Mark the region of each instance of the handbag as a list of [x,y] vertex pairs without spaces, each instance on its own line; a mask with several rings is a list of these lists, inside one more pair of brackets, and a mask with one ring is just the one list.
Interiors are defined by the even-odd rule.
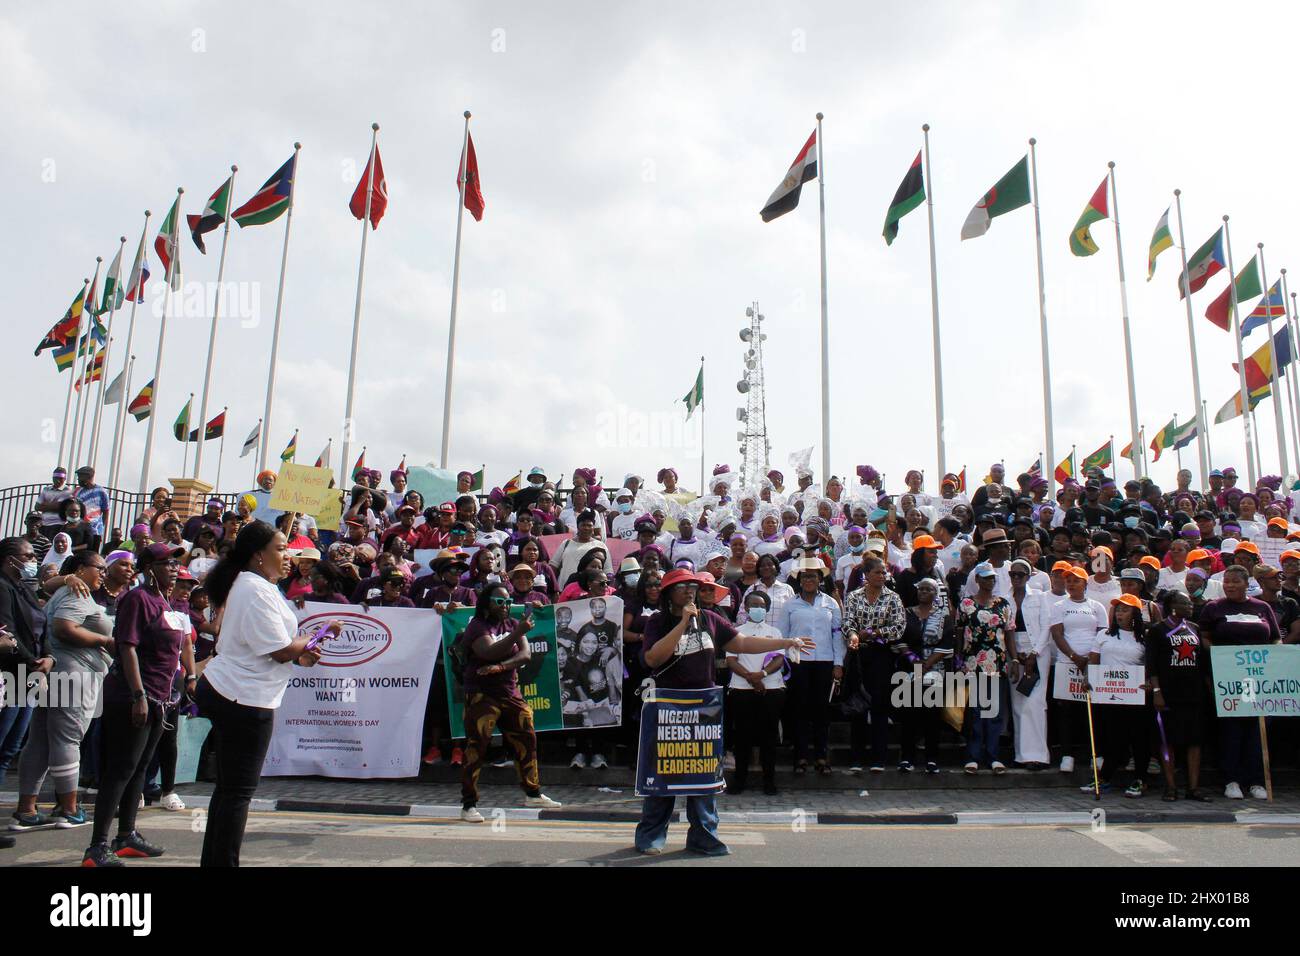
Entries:
[[945,703],[942,712],[942,719],[956,732],[960,733],[964,725],[967,700],[967,689],[965,684],[957,681],[952,688],[952,698]]
[[1015,685],[1015,690],[1025,696],[1030,696],[1041,679],[1041,673],[1036,667],[1033,672],[1025,671]]
[[850,652],[845,661],[838,705],[842,715],[848,718],[865,715],[870,711],[872,704],[872,696],[866,687],[859,654]]

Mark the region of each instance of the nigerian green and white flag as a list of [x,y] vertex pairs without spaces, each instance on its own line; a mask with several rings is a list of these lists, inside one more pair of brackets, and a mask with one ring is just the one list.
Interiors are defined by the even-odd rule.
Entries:
[[702,403],[704,395],[704,389],[703,368],[701,367],[696,380],[692,388],[683,399],[687,408],[687,415],[688,421],[696,407]]
[[116,256],[111,264],[105,279],[102,301],[100,307],[96,310],[96,314],[102,314],[121,307],[123,303],[125,294],[121,281],[122,261],[122,245],[120,245]]

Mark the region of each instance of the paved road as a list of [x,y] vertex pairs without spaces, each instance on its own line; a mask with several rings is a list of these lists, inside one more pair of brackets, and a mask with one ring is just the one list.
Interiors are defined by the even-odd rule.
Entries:
[[[1017,866],[1028,862],[1050,866],[1149,866],[1296,865],[1300,860],[1300,826],[1280,824],[1109,826],[1102,833],[1087,827],[1037,826],[810,826],[800,831],[789,825],[730,825],[720,831],[734,853],[726,859],[702,859],[684,851],[685,825],[673,827],[664,856],[645,858],[631,850],[632,826],[618,823],[561,823],[506,820],[478,825],[428,818],[281,812],[251,814],[243,855],[244,866],[386,865],[391,866],[556,865],[562,866],[787,865],[832,866]],[[159,861],[132,861],[129,866],[197,865],[201,844],[201,815],[142,812],[139,829],[169,850]],[[0,852],[0,865],[69,866],[78,862],[90,832],[85,829],[20,834],[18,847]]]

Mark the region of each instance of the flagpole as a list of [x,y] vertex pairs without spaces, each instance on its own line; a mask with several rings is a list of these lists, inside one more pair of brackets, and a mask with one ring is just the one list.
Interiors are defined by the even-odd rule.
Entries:
[[[1207,461],[1212,462],[1212,451],[1210,444],[1208,433],[1205,436]],[[1208,419],[1208,410],[1204,402],[1202,402],[1201,411],[1201,418],[1203,422]],[[1208,488],[1208,470],[1204,482],[1204,486]]]
[[[701,397],[700,404],[701,417],[700,424],[700,454],[701,462],[700,466],[701,472],[700,495],[702,496],[706,493],[705,484],[706,455],[705,448],[705,413],[703,397]],[[704,362],[704,356],[701,354],[700,381],[703,382]]]
[[[1045,289],[1036,160],[1036,138],[1031,137],[1029,141],[1037,264],[1037,271],[1040,314],[1040,339],[1042,356],[1044,416],[1047,460],[1055,462],[1054,449],[1053,414],[1051,388],[1050,355],[1045,300]],[[1054,472],[1049,477],[1049,497],[1055,494],[1055,477]]]
[[928,221],[932,325],[936,427],[937,473],[941,476],[946,473],[946,453],[944,433],[944,410],[940,326],[937,281],[937,267],[932,184],[929,145],[930,124],[923,125],[925,191]]
[[[106,332],[108,343],[105,347],[93,425],[90,449],[90,466],[95,467],[98,453],[104,394],[108,378],[111,353],[109,348],[111,344],[114,317],[118,307],[116,288],[110,308]],[[121,258],[128,237],[121,236],[119,250],[115,261],[119,268],[117,289],[120,289],[121,277],[120,270]]]
[[[1109,437],[1110,452],[1112,476],[1112,481],[1117,481],[1117,471],[1115,450],[1113,446],[1114,444],[1114,437],[1112,433]],[[1136,433],[1134,437],[1136,438]]]
[[824,143],[822,129],[823,112],[816,113],[817,124],[817,166],[819,189],[820,242],[821,342],[821,393],[822,481],[824,485],[830,475],[830,409],[829,386],[829,346],[827,288],[827,271],[825,218]]
[[[77,439],[77,458],[81,459],[81,453],[87,440],[85,433],[92,420],[91,409],[91,396],[87,393],[85,409]],[[89,393],[92,387],[96,362],[100,356],[106,350],[98,350],[94,360],[89,360],[82,384],[82,391]],[[103,367],[102,362],[99,366],[101,386],[103,381]],[[106,336],[106,346],[111,345],[112,337]],[[89,453],[91,467],[93,467],[93,452]],[[93,430],[89,440],[93,442]]]
[[[221,470],[224,456],[224,441],[226,428],[224,418],[223,419],[222,433],[220,438],[218,467],[214,489],[219,491]],[[228,412],[228,406],[223,407],[223,416]],[[204,423],[204,437],[206,439],[206,423]]]
[[1195,407],[1200,410],[1200,420],[1198,424],[1198,453],[1203,487],[1208,487],[1208,475],[1210,468],[1208,425],[1205,403],[1202,398],[1194,321],[1192,309],[1190,286],[1181,204],[1181,189],[1175,189],[1174,193],[1179,235],[1179,250],[1181,259],[1183,288],[1188,326],[1189,344],[1189,359],[1191,368]]
[[[56,466],[62,466],[69,433],[69,414],[71,410],[71,400],[76,379],[76,359],[84,337],[82,330],[82,324],[79,319],[76,335],[74,341],[73,359],[71,368],[72,374],[69,382],[60,436],[60,444]],[[85,308],[85,300],[90,284],[90,278],[83,278],[83,289],[81,294],[83,313]]]
[[1256,462],[1262,464],[1262,455],[1260,449],[1256,412],[1252,409],[1250,413],[1251,439],[1253,440]]
[[372,123],[372,145],[367,166],[366,200],[362,222],[362,238],[357,283],[344,421],[340,486],[348,484],[347,467],[353,423],[353,413],[357,355],[358,351],[365,260],[372,203],[377,141],[378,123]]
[[1115,235],[1126,364],[1131,436],[1135,440],[1138,433],[1138,419],[1134,365],[1125,273],[1123,260],[1115,169],[1115,164],[1112,160],[1108,165],[1112,205],[1111,212]]
[[1142,454],[1142,475],[1149,475],[1149,469],[1146,458],[1146,452],[1147,448],[1145,440],[1145,429],[1142,425],[1139,430],[1139,434],[1141,442]]
[[1292,382],[1295,373],[1297,358],[1295,354],[1297,346],[1297,339],[1293,325],[1294,319],[1294,298],[1289,292],[1286,268],[1284,268],[1280,270],[1282,282],[1285,319],[1288,329],[1289,344],[1292,354],[1292,375],[1286,377],[1289,399],[1292,405],[1291,412],[1292,427],[1297,466],[1297,470],[1300,471],[1300,397]]
[[202,430],[197,445],[193,477],[199,480],[206,436],[207,411],[217,332],[223,301],[223,286],[224,270],[231,220],[230,216],[234,201],[235,179],[238,167],[232,164],[226,199],[226,207],[213,310],[203,386],[200,405],[199,426]]
[[[189,399],[185,408],[186,418],[182,431],[183,453],[183,465],[180,473],[185,474],[188,452],[189,434],[192,417],[192,401],[195,393],[189,393]],[[199,444],[203,443],[202,442],[201,436]]]
[[[176,214],[173,218],[172,231],[173,240],[170,258],[165,273],[164,296],[153,382],[153,392],[150,403],[150,414],[142,463],[139,489],[142,494],[147,490],[147,485],[160,395],[161,371],[167,319],[170,306],[174,270],[179,261],[179,226],[181,212],[177,201],[176,206]],[[184,192],[183,186],[177,188],[178,199]]]
[[1239,323],[1239,306],[1236,290],[1236,273],[1233,261],[1230,237],[1229,218],[1227,214],[1223,215],[1225,247],[1228,261],[1230,299],[1232,310],[1232,332],[1235,342],[1238,361],[1238,373],[1242,406],[1242,416],[1247,459],[1248,486],[1253,489],[1256,485],[1258,475],[1256,454],[1252,442],[1253,422],[1250,413],[1250,406]]
[[[134,356],[131,349],[134,330],[136,309],[142,296],[136,293],[136,287],[133,286],[131,307],[129,315],[128,332],[124,350],[129,359],[123,364],[127,374],[123,384],[123,394],[118,410],[115,425],[110,468],[110,487],[116,488],[119,474],[121,444],[124,438],[124,424],[132,394],[131,388]],[[146,209],[137,258],[143,268],[149,220],[151,212]],[[133,264],[132,272],[127,281],[136,279],[138,283]]]
[[1273,323],[1269,298],[1269,286],[1262,242],[1257,244],[1259,259],[1259,272],[1264,290],[1264,302],[1269,340],[1269,352],[1272,366],[1271,381],[1272,385],[1271,389],[1275,416],[1275,427],[1279,453],[1280,474],[1284,476],[1289,473],[1288,455],[1286,445],[1286,426],[1281,395],[1280,374],[1277,352],[1273,337]]
[[468,125],[471,115],[470,110],[465,110],[462,146],[462,155],[458,177],[459,193],[454,254],[444,398],[440,461],[440,468],[447,469],[449,448],[454,361],[455,338],[458,298],[460,256],[463,216],[465,208],[466,176],[468,157]]
[[296,187],[297,173],[297,157],[303,145],[299,142],[294,142],[293,174],[291,178],[281,265],[279,279],[268,374],[265,405],[257,459],[259,473],[266,468],[271,428],[272,405],[277,361],[288,247]]
[[80,387],[76,389],[77,397],[73,429],[69,443],[69,450],[73,457],[74,465],[81,457],[84,420],[83,415],[83,405],[89,411],[85,401],[87,384],[84,380],[87,373],[92,366],[91,343],[96,320],[92,304],[89,300],[93,298],[96,291],[98,277],[103,258],[96,256],[96,265],[86,297],[83,301],[83,314],[89,319],[87,338],[84,344],[85,355],[81,356],[79,378]]

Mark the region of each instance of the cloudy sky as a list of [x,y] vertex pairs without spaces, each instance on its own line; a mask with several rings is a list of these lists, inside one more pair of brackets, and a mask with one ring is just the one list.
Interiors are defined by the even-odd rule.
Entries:
[[[1177,250],[1166,253],[1148,284],[1145,253],[1154,225],[1180,186],[1190,247],[1200,245],[1229,213],[1238,269],[1262,241],[1271,280],[1300,253],[1284,230],[1300,211],[1287,175],[1295,166],[1282,94],[1293,89],[1286,46],[1300,13],[1293,4],[1131,4],[956,3],[353,4],[169,3],[131,13],[98,3],[37,4],[0,14],[0,166],[7,245],[9,415],[0,420],[0,462],[7,485],[43,479],[55,461],[68,379],[30,351],[94,268],[127,235],[128,261],[151,208],[150,245],[178,185],[193,213],[238,163],[237,202],[245,199],[303,142],[288,268],[272,444],[273,457],[299,427],[301,461],[311,462],[332,436],[339,456],[361,227],[346,209],[377,121],[390,196],[389,212],[368,243],[352,457],[363,443],[372,468],[438,459],[463,109],[470,109],[487,210],[482,223],[465,218],[450,466],[488,469],[489,485],[537,463],[554,474],[594,465],[608,483],[673,463],[689,488],[699,485],[699,438],[680,401],[707,360],[705,463],[735,462],[744,308],[757,299],[768,321],[768,422],[775,466],[809,444],[820,462],[817,195],[809,186],[797,211],[764,225],[757,213],[824,111],[834,472],[871,462],[899,485],[907,467],[936,471],[927,235],[923,208],[905,219],[892,248],[880,236],[885,209],[931,123],[949,468],[969,464],[972,480],[997,458],[1019,472],[1045,448],[1033,224],[1028,207],[996,220],[985,238],[958,240],[968,210],[1037,138],[1057,456],[1126,438],[1128,419],[1114,234],[1109,222],[1093,227],[1101,253],[1075,260],[1066,240],[1111,160],[1116,161],[1141,420],[1149,438],[1175,413],[1183,420],[1193,408],[1186,315],[1176,293]],[[255,469],[238,447],[262,413],[284,221],[232,232],[225,274],[235,293],[218,335],[209,417],[230,406],[222,487],[248,487]],[[220,233],[211,234],[206,258],[184,236],[185,309],[167,325],[150,485],[180,474],[182,450],[168,428],[191,391],[201,392]],[[1233,341],[1201,316],[1227,279],[1218,276],[1194,300],[1203,390],[1211,416],[1236,388]],[[137,316],[135,389],[149,378],[157,354],[161,282]],[[1240,421],[1212,428],[1213,463],[1245,465]],[[127,420],[122,486],[138,485],[147,424]],[[1265,473],[1279,467],[1272,409],[1257,410]],[[110,377],[120,371],[127,314],[117,314]],[[1172,452],[1150,470],[1172,485]],[[203,478],[216,478],[216,444],[205,452]]]

